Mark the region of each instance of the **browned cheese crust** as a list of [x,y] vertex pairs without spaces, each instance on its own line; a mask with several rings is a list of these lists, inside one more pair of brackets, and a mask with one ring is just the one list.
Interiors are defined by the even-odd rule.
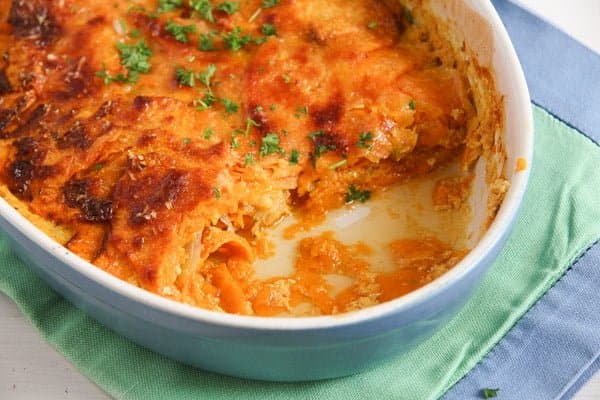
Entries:
[[[256,302],[265,287],[251,284],[251,261],[272,251],[261,232],[293,211],[312,224],[321,220],[327,211],[345,204],[349,188],[371,192],[425,173],[463,154],[471,127],[479,126],[471,86],[454,52],[423,13],[375,0],[284,0],[278,1],[244,0],[231,10],[224,1],[155,1],[12,0],[0,3],[0,175],[3,196],[67,248],[120,278],[158,294],[210,309],[252,314],[260,308]],[[345,311],[331,306],[322,313]],[[212,6],[210,14],[202,6],[203,2]]]

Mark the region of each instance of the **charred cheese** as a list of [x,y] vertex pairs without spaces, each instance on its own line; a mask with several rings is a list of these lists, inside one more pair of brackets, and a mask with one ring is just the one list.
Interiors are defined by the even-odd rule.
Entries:
[[[329,314],[357,309],[399,296],[435,278],[456,263],[463,255],[429,238],[413,271],[382,276],[371,273],[363,257],[368,248],[342,245],[329,234],[300,241],[295,276],[259,281],[253,275],[252,262],[275,251],[263,232],[294,212],[309,226],[320,222],[328,211],[351,202],[367,201],[371,193],[433,170],[462,155],[479,124],[470,84],[454,51],[427,16],[395,2],[371,0],[238,0],[143,0],[96,2],[77,0],[13,0],[0,3],[0,159],[2,195],[65,247],[119,278],[163,296],[208,309],[243,314],[280,315],[303,303],[314,314]],[[350,275],[356,284],[334,297],[326,293],[323,275],[333,271]],[[401,253],[403,243],[391,245]]]

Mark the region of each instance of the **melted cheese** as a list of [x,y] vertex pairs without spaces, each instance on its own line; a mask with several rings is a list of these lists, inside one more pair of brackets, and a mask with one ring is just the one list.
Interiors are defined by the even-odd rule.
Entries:
[[[284,0],[272,8],[261,8],[262,0],[247,0],[232,15],[213,9],[214,22],[208,21],[189,8],[188,2],[168,12],[157,12],[156,1],[108,2],[34,0],[26,2],[15,0],[1,4],[0,48],[7,53],[0,70],[0,140],[1,180],[7,192],[27,208],[27,213],[69,234],[64,246],[120,278],[166,297],[210,309],[242,314],[328,314],[357,309],[396,297],[435,278],[432,267],[443,264],[446,269],[459,261],[461,252],[443,247],[445,256],[433,259],[425,274],[413,276],[425,266],[377,276],[362,256],[370,250],[359,245],[344,245],[328,234],[300,240],[294,276],[257,280],[251,263],[276,251],[263,232],[294,212],[302,221],[296,232],[322,222],[328,211],[343,206],[350,187],[374,193],[431,171],[462,155],[470,128],[477,119],[468,82],[449,44],[440,39],[432,22],[375,0],[346,1]],[[106,84],[98,72],[128,75],[116,44],[135,44],[144,39],[151,50],[150,67],[135,84],[116,82]],[[210,89],[217,100],[204,111],[198,107],[208,91],[198,74],[207,72],[214,65]],[[225,35],[237,31],[253,38],[238,51],[227,48]],[[166,26],[173,22],[194,30],[183,44],[170,33]],[[216,50],[202,52],[199,48],[199,33],[210,35]],[[177,79],[177,70],[194,71],[194,88]],[[347,288],[333,296],[331,281],[345,280]],[[265,24],[275,26],[277,34],[266,38],[261,31]],[[240,108],[227,112],[227,99]]]

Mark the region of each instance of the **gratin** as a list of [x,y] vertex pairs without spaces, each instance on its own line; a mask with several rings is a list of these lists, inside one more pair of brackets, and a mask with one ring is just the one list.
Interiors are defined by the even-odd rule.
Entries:
[[[132,284],[172,299],[212,310],[249,315],[325,315],[356,310],[398,297],[435,279],[461,260],[468,248],[456,248],[435,237],[391,237],[388,244],[393,271],[376,272],[368,262],[373,249],[366,242],[343,243],[332,230],[299,239],[298,234],[321,224],[332,210],[375,201],[386,190],[430,174],[456,161],[462,166],[462,174],[438,180],[431,194],[436,212],[464,207],[471,188],[470,171],[480,156],[499,151],[502,111],[490,73],[473,63],[465,49],[454,48],[445,36],[444,25],[419,9],[419,2],[319,0],[246,0],[240,1],[174,0],[110,2],[15,0],[0,6],[0,45],[4,53],[0,70],[0,148],[2,196],[50,236],[93,264]],[[268,232],[292,214],[298,222],[286,228],[285,237],[296,244],[292,274],[258,279],[253,265],[278,251]],[[496,169],[488,168],[490,221],[508,187]],[[333,290],[327,275],[345,276],[351,282],[342,290]]]

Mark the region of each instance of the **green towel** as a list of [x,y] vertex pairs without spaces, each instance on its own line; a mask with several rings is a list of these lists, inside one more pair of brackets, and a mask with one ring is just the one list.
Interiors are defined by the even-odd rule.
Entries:
[[600,164],[600,149],[587,138],[558,121],[540,109],[535,107],[536,146],[531,180],[517,224],[504,250],[469,303],[451,322],[430,339],[411,352],[359,375],[325,381],[290,384],[260,382],[227,377],[191,368],[144,349],[103,327],[56,294],[26,268],[7,247],[5,240],[0,240],[0,289],[13,299],[42,335],[83,372],[111,395],[120,399],[345,399],[418,399],[437,398],[469,371],[506,333],[525,312],[554,284],[585,249],[600,238],[600,173],[596,170]]

